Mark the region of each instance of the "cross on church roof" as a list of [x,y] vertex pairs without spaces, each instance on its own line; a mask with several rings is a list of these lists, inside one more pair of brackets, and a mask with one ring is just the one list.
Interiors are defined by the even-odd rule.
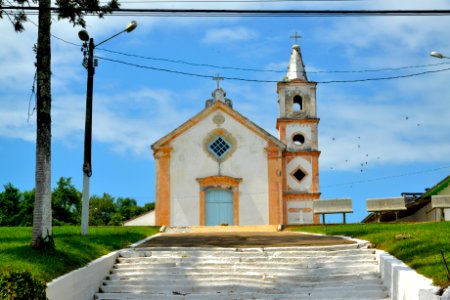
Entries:
[[224,80],[224,78],[219,76],[219,74],[215,75],[217,76],[212,77],[212,80],[215,80],[217,83],[217,89],[221,88],[220,87],[220,81]]
[[302,38],[302,36],[300,36],[296,33],[298,32],[295,32],[294,36],[290,36],[290,38],[294,38],[295,40],[295,44],[299,43],[298,42],[298,38]]

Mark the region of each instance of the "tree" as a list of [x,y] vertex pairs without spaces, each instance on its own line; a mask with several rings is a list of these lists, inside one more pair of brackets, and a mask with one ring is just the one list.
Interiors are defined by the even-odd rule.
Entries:
[[52,208],[53,212],[52,216],[53,220],[53,224],[80,224],[81,200],[81,194],[75,187],[71,182],[71,178],[67,178],[61,177],[57,183],[57,187],[53,190],[52,197]]
[[16,216],[18,212],[18,208],[21,195],[19,190],[9,183],[4,186],[4,191],[0,195],[0,226],[12,226],[17,225],[13,223],[15,223],[14,216]]
[[141,207],[137,206],[137,201],[131,198],[121,198],[119,197],[116,202],[118,209],[119,214],[122,216],[122,221],[125,221],[135,217],[143,213],[144,211],[145,210]]
[[114,202],[114,198],[105,192],[102,197],[94,196],[91,197],[89,203],[89,216],[90,214],[89,221],[90,225],[109,225],[112,217],[116,212],[116,206]]
[[17,221],[16,224],[19,226],[32,226],[33,222],[33,214],[35,198],[35,191],[34,189],[30,191],[23,191],[21,199],[19,203],[19,212],[16,217]]
[[[33,0],[32,3],[38,3],[39,7],[38,24],[38,33],[36,53],[37,97],[36,101],[37,105],[36,110],[37,123],[36,132],[36,147],[35,202],[33,216],[32,248],[42,248],[53,247],[52,232],[51,187],[51,43],[51,0]],[[97,13],[101,18],[104,13],[110,13],[113,9],[117,9],[119,6],[118,0],[112,0],[105,5],[99,6],[99,0],[57,0],[56,4],[58,7],[58,19],[64,18],[68,18],[72,24],[85,27],[84,17],[86,13]],[[0,19],[5,14],[13,24],[16,31],[20,32],[24,30],[23,24],[27,19],[23,10],[18,12],[12,16],[4,10],[4,2],[10,4],[15,3],[22,6],[30,4],[29,0],[0,0]]]

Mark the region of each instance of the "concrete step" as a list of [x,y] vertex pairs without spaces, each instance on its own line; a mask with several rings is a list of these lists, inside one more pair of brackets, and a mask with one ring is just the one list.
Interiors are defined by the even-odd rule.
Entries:
[[123,257],[118,257],[117,261],[124,264],[127,263],[131,264],[144,262],[149,263],[153,262],[157,263],[180,262],[246,262],[257,263],[267,261],[278,262],[282,263],[286,262],[301,261],[319,261],[326,262],[343,261],[370,260],[376,259],[373,254],[364,254],[364,253],[344,255],[326,255],[310,257],[312,256],[297,256],[283,257],[278,255],[264,256],[245,255],[239,256],[194,256],[180,255],[175,253],[171,256],[161,256],[139,257],[131,257],[127,258]]
[[352,248],[348,249],[326,250],[303,250],[295,249],[279,251],[275,250],[270,250],[253,249],[249,252],[250,248],[245,251],[232,251],[229,249],[217,249],[213,248],[210,250],[186,250],[186,248],[180,250],[176,250],[124,250],[119,253],[120,257],[125,258],[154,257],[162,258],[167,257],[181,257],[185,258],[194,257],[250,257],[273,257],[288,258],[290,257],[295,258],[312,257],[335,256],[346,256],[366,254],[373,254],[376,252],[371,249],[360,249]]
[[145,251],[161,253],[168,252],[168,253],[179,252],[208,252],[249,253],[277,252],[294,252],[298,251],[307,253],[316,251],[323,252],[346,250],[365,249],[363,250],[374,251],[373,249],[367,249],[365,244],[358,244],[353,244],[330,245],[326,246],[307,246],[301,247],[297,246],[293,247],[267,247],[245,248],[231,248],[209,247],[139,247],[129,248],[121,251],[121,252],[136,251]]
[[312,299],[317,300],[362,300],[360,299],[369,300],[388,300],[390,299],[386,292],[356,292],[351,295],[345,295],[343,298],[335,295],[314,293],[314,294],[306,292],[294,295],[290,294],[279,294],[257,293],[240,293],[239,295],[215,293],[209,294],[186,294],[188,295],[178,294],[175,290],[172,295],[158,294],[141,294],[119,293],[97,293],[94,299],[103,300],[147,300],[151,299],[160,300],[212,300],[210,299],[219,300],[246,300],[250,299],[259,300],[276,300],[280,299],[287,300]]
[[258,268],[258,270],[243,268],[230,268],[218,269],[213,267],[207,268],[194,268],[196,267],[188,268],[158,268],[160,267],[134,270],[136,269],[113,269],[110,274],[116,274],[130,276],[138,275],[157,276],[171,276],[182,273],[183,274],[193,275],[202,274],[215,274],[232,275],[241,273],[248,274],[262,274],[282,276],[284,275],[291,276],[297,276],[301,275],[310,276],[322,276],[348,274],[364,274],[376,272],[378,271],[378,265],[362,266],[355,266],[350,265],[345,267],[335,268],[304,269],[282,268]]
[[236,287],[244,289],[243,291],[249,291],[253,289],[259,290],[265,288],[275,288],[281,290],[286,290],[297,291],[301,289],[332,289],[336,290],[343,289],[363,289],[368,290],[380,288],[384,289],[381,279],[364,279],[349,281],[330,281],[325,284],[318,281],[299,281],[293,284],[295,282],[277,282],[270,280],[243,280],[231,278],[227,280],[218,280],[214,281],[208,280],[190,280],[166,281],[165,284],[158,284],[159,282],[145,280],[137,281],[113,281],[109,280],[104,282],[101,288],[106,291],[109,288],[119,289],[123,288],[125,289],[151,291],[165,291],[169,289],[183,290],[208,289],[221,290],[225,289],[230,290],[236,289]]
[[[114,269],[121,270],[138,270],[152,268],[164,268],[168,269],[172,268],[183,269],[231,269],[235,270],[237,269],[241,270],[250,269],[255,270],[278,269],[295,269],[344,268],[349,267],[349,261],[333,262],[320,262],[316,261],[282,262],[284,263],[278,262],[265,261],[256,263],[248,262],[225,262],[205,262],[201,261],[195,262],[183,262],[185,261],[160,263],[156,262],[145,262],[129,264],[129,263],[122,264],[121,262],[114,265]],[[373,260],[358,260],[351,263],[351,267],[364,267],[372,265],[378,266],[377,260],[371,259]]]
[[380,285],[360,284],[352,284],[347,287],[341,286],[321,287],[316,285],[312,286],[293,287],[292,285],[286,286],[278,285],[274,286],[269,284],[261,286],[257,286],[238,284],[219,284],[204,286],[194,285],[190,286],[186,285],[155,286],[131,285],[116,285],[113,284],[109,285],[101,286],[100,290],[106,293],[120,293],[171,294],[175,292],[182,294],[189,294],[216,293],[229,294],[254,293],[277,294],[290,294],[292,295],[304,293],[327,293],[338,295],[347,294],[349,290],[353,292],[359,291],[372,292],[386,292],[386,289]]
[[300,275],[295,276],[285,275],[270,275],[253,272],[244,274],[240,273],[224,275],[223,273],[217,274],[212,273],[191,275],[187,274],[174,274],[169,277],[140,275],[131,275],[133,276],[112,274],[107,277],[107,280],[111,282],[144,282],[148,284],[162,284],[177,283],[185,281],[196,282],[223,282],[236,280],[240,281],[255,282],[264,281],[284,283],[285,282],[298,284],[300,283],[311,284],[319,282],[325,284],[336,282],[341,282],[346,283],[361,280],[372,281],[376,282],[380,280],[380,274],[377,272],[362,274],[342,274],[323,276]]
[[211,292],[193,293],[195,292],[187,292],[172,290],[170,294],[162,293],[141,293],[137,292],[129,293],[125,292],[111,293],[98,293],[95,295],[95,299],[177,299],[212,299],[216,300],[225,299],[310,299],[331,299],[335,300],[342,299],[363,299],[367,300],[376,299],[389,299],[388,292],[382,289],[366,290],[352,290],[346,289],[337,293],[336,290],[319,289],[303,290],[292,293],[291,291],[287,292],[287,293],[280,290],[270,289],[265,289],[267,290],[238,292],[225,292],[218,290]]

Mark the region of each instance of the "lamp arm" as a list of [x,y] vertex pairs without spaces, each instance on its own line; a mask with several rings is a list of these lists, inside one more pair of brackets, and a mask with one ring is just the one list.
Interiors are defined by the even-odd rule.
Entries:
[[110,37],[95,45],[94,47],[96,47],[108,41],[121,34],[125,32],[127,30],[124,30]]

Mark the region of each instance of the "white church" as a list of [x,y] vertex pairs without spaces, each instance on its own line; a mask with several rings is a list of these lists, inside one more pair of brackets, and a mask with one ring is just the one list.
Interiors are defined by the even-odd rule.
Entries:
[[320,199],[319,182],[318,118],[316,112],[316,83],[308,81],[301,55],[300,47],[297,43],[293,46],[286,77],[277,84],[279,115],[276,121],[278,138],[272,135],[234,109],[231,101],[219,84],[212,94],[212,98],[206,101],[205,108],[180,126],[157,141],[151,146],[156,164],[156,225],[179,226],[308,224],[319,223],[319,216],[313,214],[313,201]]

